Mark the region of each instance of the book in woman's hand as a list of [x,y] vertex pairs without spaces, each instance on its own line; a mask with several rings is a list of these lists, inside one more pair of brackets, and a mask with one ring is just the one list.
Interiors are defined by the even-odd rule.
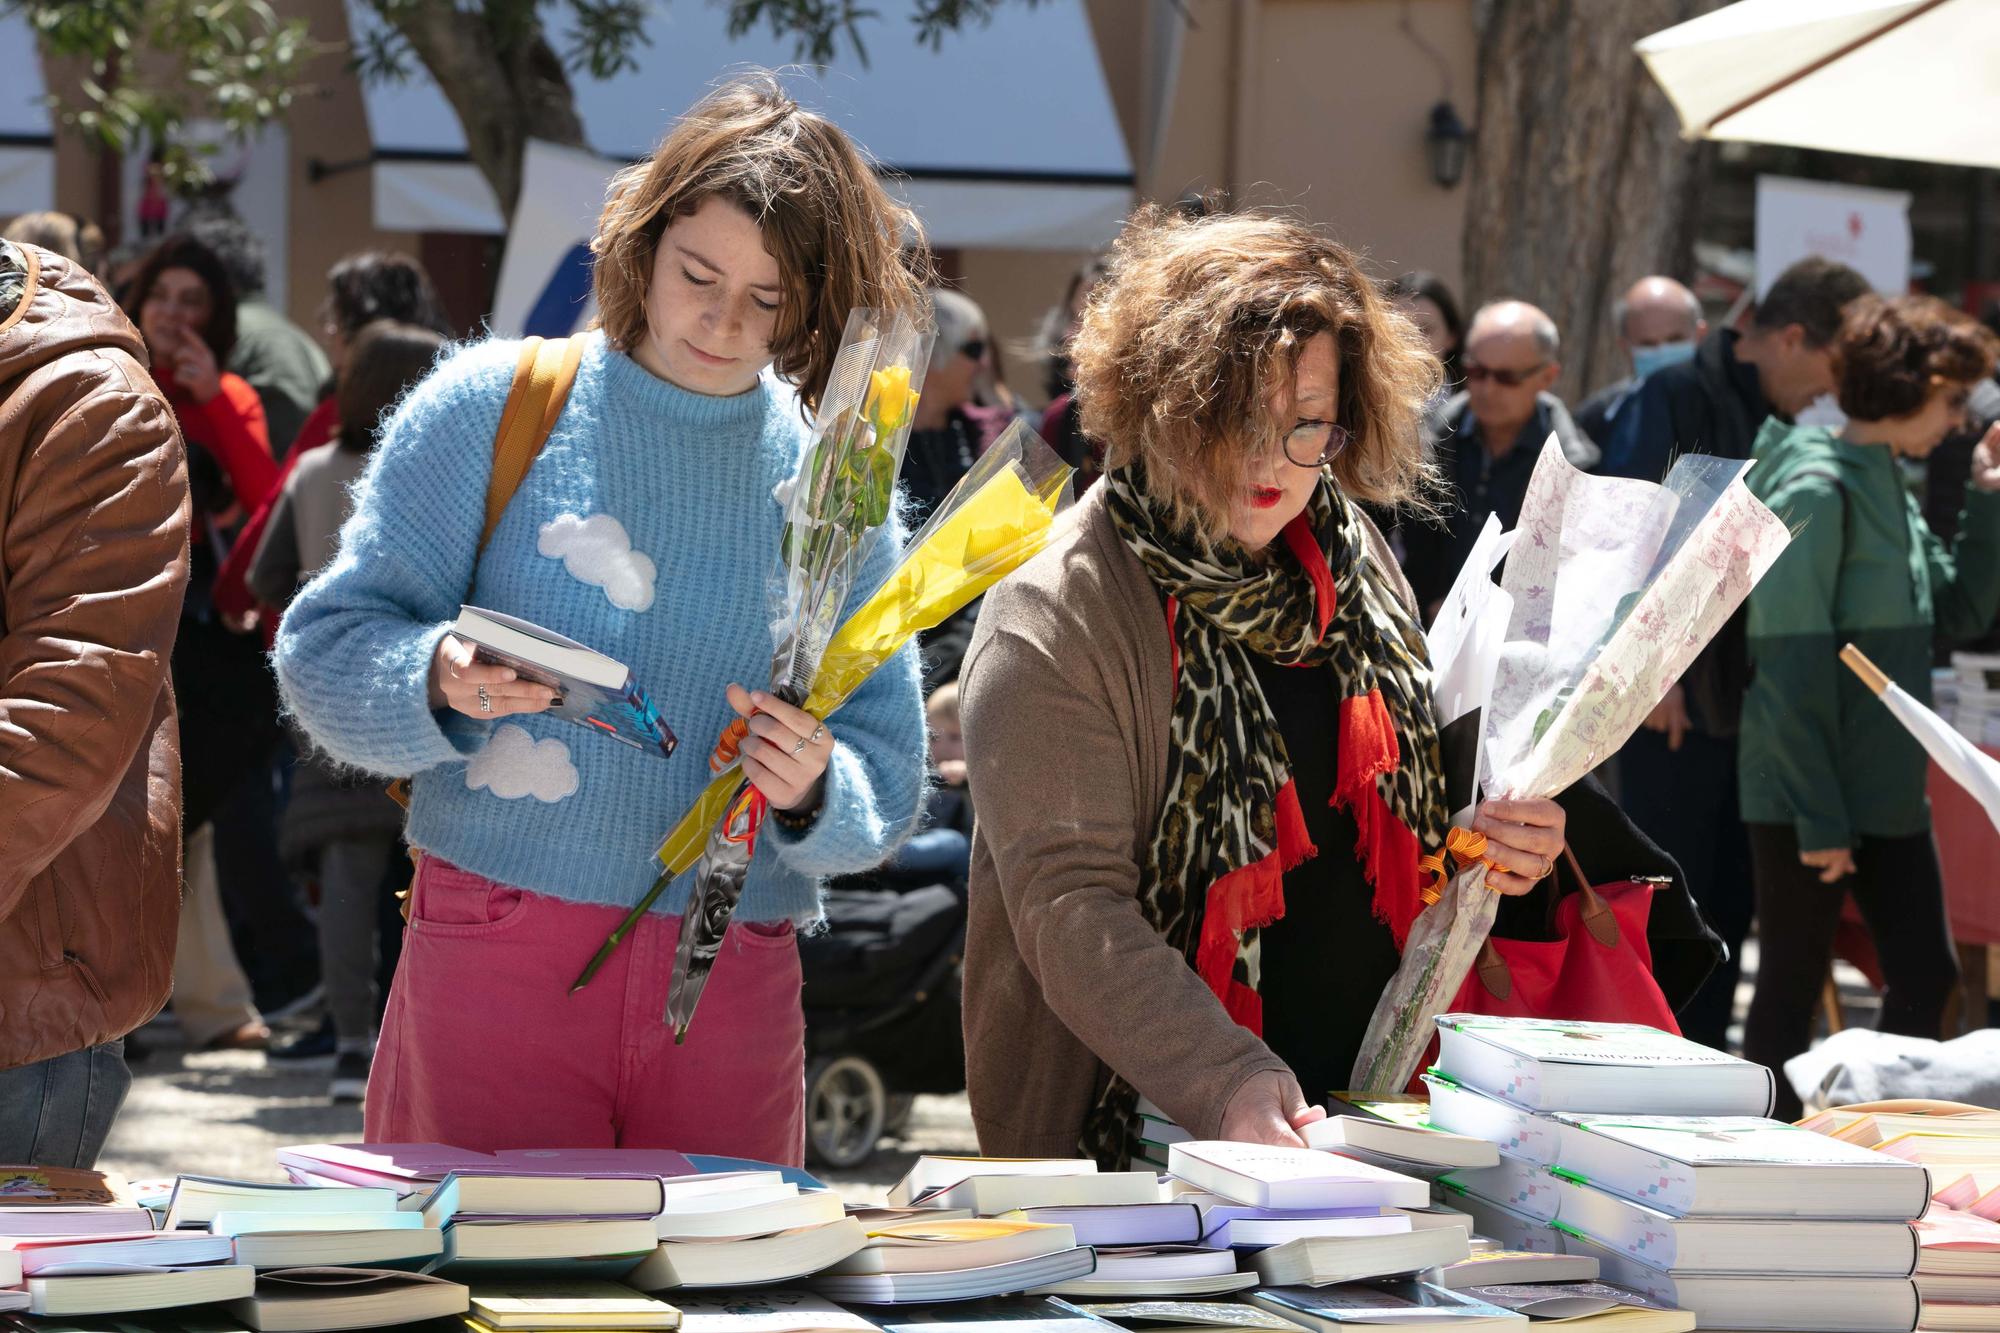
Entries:
[[664,721],[650,695],[626,665],[609,656],[529,621],[465,604],[451,632],[474,647],[476,660],[513,669],[520,678],[555,689],[558,700],[543,714],[584,726],[621,743],[668,758],[678,746],[678,739]]

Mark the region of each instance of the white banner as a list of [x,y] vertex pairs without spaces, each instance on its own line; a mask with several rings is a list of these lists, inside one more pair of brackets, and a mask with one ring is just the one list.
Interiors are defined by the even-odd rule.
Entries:
[[490,326],[500,336],[564,336],[584,328],[595,309],[590,294],[590,256],[588,248],[604,205],[606,188],[618,165],[587,151],[530,139],[524,156],[522,186],[508,236]]
[[1761,175],[1757,181],[1755,236],[1757,293],[1760,300],[1787,266],[1814,255],[1843,263],[1859,271],[1877,292],[1893,297],[1909,291],[1912,249],[1909,215],[1910,194],[1845,185]]

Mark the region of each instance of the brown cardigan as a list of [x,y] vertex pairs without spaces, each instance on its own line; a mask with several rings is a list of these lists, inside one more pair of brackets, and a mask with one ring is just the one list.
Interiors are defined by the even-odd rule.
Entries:
[[[1171,650],[1160,593],[1114,529],[1098,486],[1075,508],[1052,546],[987,595],[961,675],[963,723],[975,811],[964,1001],[968,1091],[981,1151],[996,1156],[1074,1156],[1085,1119],[1112,1067],[1196,1137],[1216,1137],[1229,1099],[1252,1074],[1287,1068],[1258,1038],[1232,1020],[1190,966],[1145,920],[1135,899],[1141,864],[1165,796],[1172,697]],[[1372,556],[1393,572],[1398,567],[1372,526]],[[1409,590],[1397,571],[1394,580],[1407,605]]]

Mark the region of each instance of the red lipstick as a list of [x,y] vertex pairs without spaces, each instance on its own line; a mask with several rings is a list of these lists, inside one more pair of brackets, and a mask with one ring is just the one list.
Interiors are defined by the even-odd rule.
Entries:
[[1251,487],[1251,504],[1258,509],[1266,509],[1274,507],[1283,500],[1283,492],[1279,487]]

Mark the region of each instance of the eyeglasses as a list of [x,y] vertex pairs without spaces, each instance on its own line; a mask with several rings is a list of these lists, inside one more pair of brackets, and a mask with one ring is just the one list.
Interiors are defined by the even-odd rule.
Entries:
[[975,339],[961,345],[959,350],[961,354],[976,362],[984,359],[987,349],[987,342],[982,339]]
[[1548,363],[1540,363],[1527,369],[1511,370],[1489,367],[1469,362],[1463,365],[1463,376],[1468,383],[1478,383],[1490,378],[1500,385],[1509,388],[1518,387],[1545,369]]
[[1303,468],[1317,468],[1332,462],[1347,446],[1351,437],[1347,429],[1331,421],[1308,419],[1300,421],[1283,439],[1283,452],[1290,463]]

